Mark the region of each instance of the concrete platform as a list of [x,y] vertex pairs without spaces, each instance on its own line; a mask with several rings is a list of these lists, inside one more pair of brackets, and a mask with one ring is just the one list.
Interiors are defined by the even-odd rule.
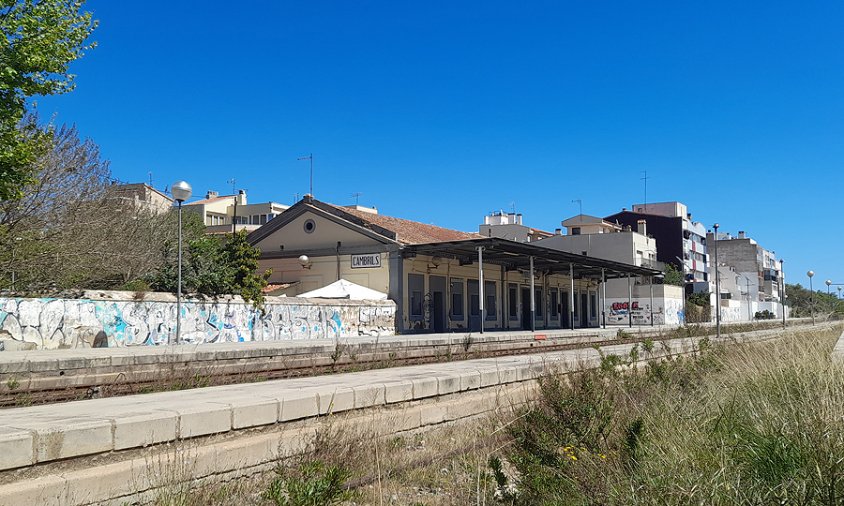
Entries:
[[[326,421],[356,419],[367,426],[378,425],[380,434],[386,435],[476,416],[502,405],[525,403],[537,377],[550,371],[565,373],[599,366],[602,355],[628,355],[633,343],[602,347],[600,352],[590,347],[538,355],[526,355],[413,366],[334,375],[73,402],[59,405],[0,410],[0,470],[0,505],[35,504],[132,504],[139,496],[153,497],[160,484],[161,466],[174,459],[188,459],[190,474],[183,479],[224,479],[269,469],[285,448],[300,448],[307,434]],[[670,339],[656,345],[652,353],[638,352],[640,362],[694,351],[698,338]],[[782,336],[781,328],[731,335],[729,341],[760,341]],[[156,444],[175,442],[176,446]]]
[[[594,364],[601,356],[591,346],[579,349],[550,353],[439,363],[297,379],[290,379],[70,402],[61,404],[0,410],[0,469],[9,469],[74,457],[108,452],[309,418],[327,414],[449,395],[476,389],[532,380],[552,369],[570,371]],[[696,339],[673,339],[665,342],[667,347],[654,352],[654,356],[688,352],[695,345]],[[602,353],[627,355],[633,344],[622,344],[603,347]],[[773,330],[747,334],[762,337],[780,332]]]

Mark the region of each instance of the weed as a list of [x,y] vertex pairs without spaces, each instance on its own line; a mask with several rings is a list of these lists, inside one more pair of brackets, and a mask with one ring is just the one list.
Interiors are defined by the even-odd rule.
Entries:
[[471,334],[467,334],[464,338],[462,342],[462,345],[465,353],[467,353],[474,342],[474,338]]
[[20,385],[19,381],[13,376],[7,380],[6,385],[9,390],[16,390]]
[[301,506],[336,505],[350,498],[350,494],[346,489],[345,484],[350,475],[349,471],[343,467],[332,465],[327,465],[317,460],[301,464],[294,472],[281,466],[277,471],[278,476],[272,481],[264,494],[264,498],[271,501],[277,506]]

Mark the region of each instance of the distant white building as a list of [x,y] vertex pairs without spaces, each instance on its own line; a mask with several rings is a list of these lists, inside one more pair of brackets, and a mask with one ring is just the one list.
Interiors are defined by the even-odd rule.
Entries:
[[251,232],[275,218],[290,207],[274,202],[268,202],[248,204],[245,190],[241,190],[235,195],[220,195],[214,191],[208,191],[204,199],[184,204],[185,211],[195,212],[202,217],[206,227],[206,232],[211,234],[230,233],[236,230],[244,230]]
[[534,242],[555,235],[551,233],[523,225],[522,220],[522,214],[512,213],[505,213],[503,210],[498,212],[494,212],[484,217],[484,223],[479,226],[479,235],[486,237],[493,237],[506,239],[518,242]]

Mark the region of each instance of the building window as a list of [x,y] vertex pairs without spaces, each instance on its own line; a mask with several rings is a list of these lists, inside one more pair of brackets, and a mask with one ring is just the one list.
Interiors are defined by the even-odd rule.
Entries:
[[543,290],[540,288],[535,288],[535,315],[537,319],[542,319],[544,312],[544,306],[542,294],[543,294]]
[[557,289],[552,289],[550,292],[550,316],[553,320],[558,318],[558,293]]
[[581,228],[579,227],[572,227],[571,230],[571,235],[581,235]]
[[517,285],[512,283],[508,285],[508,311],[510,320],[518,320],[518,290]]
[[261,216],[260,214],[260,224],[262,225],[267,223],[268,219],[266,214],[262,214]]
[[469,317],[480,317],[479,289],[479,284],[478,280],[467,280],[467,288],[469,299]]
[[309,219],[304,222],[303,227],[304,231],[309,234],[314,232],[316,227],[314,220],[310,219]]
[[486,320],[497,320],[497,309],[496,304],[497,300],[496,293],[496,283],[488,281],[484,283],[485,294],[484,292],[485,302]]
[[451,287],[451,319],[454,320],[463,321],[465,316],[464,309],[464,287],[463,280],[452,278],[450,283]]
[[422,320],[423,314],[424,276],[417,274],[408,274],[409,307],[411,319],[415,321]]

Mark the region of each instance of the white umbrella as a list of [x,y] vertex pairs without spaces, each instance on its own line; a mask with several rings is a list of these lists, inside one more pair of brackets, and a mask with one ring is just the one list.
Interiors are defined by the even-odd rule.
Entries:
[[388,296],[384,293],[353,283],[344,279],[341,279],[324,287],[297,295],[297,297],[310,298],[344,299],[359,300],[386,300]]

